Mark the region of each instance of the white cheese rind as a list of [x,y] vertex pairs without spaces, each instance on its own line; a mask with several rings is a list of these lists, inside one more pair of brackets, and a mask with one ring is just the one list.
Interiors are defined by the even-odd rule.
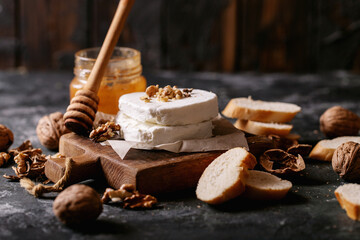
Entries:
[[129,116],[141,122],[145,122],[156,123],[162,125],[167,125],[171,126],[178,125],[185,125],[198,123],[212,119],[218,115],[218,102],[216,94],[202,90],[194,89],[191,94],[191,97],[180,99],[169,100],[168,102],[162,102],[152,98],[150,102],[147,103],[139,98],[146,94],[143,92],[132,93],[123,95],[119,100],[119,106],[120,112],[125,113]]
[[213,126],[211,120],[195,124],[174,126],[169,126],[159,125],[152,123],[148,123],[140,122],[124,114],[120,113],[116,118],[116,123],[120,125],[122,137],[127,141],[144,143],[149,144],[154,146],[167,143],[172,143],[180,140],[195,139],[208,138],[212,136],[212,130]]

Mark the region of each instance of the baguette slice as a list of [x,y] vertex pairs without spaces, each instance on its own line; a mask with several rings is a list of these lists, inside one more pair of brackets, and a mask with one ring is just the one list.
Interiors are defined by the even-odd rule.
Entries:
[[245,181],[248,176],[248,168],[252,169],[256,164],[256,158],[250,153],[243,148],[238,147],[229,150],[218,157],[206,168],[199,180],[196,191],[197,198],[209,204],[219,204],[229,200],[238,196],[245,191]]
[[281,123],[290,122],[299,111],[300,113],[301,107],[294,104],[278,102],[268,102],[257,100],[253,100],[250,98],[234,98],[236,99],[231,99],[223,111],[222,114],[230,118],[236,118],[240,119],[256,121],[265,122],[274,122]]
[[269,123],[259,122],[255,121],[238,119],[235,123],[234,126],[239,129],[252,134],[257,135],[273,135],[284,136],[289,135],[289,134],[293,127],[294,126],[289,124]]
[[292,188],[292,183],[287,180],[283,180],[276,176],[266,172],[254,170],[249,170],[249,176],[246,180],[246,189],[243,195],[245,197],[254,200],[277,200],[283,198],[288,192]]
[[335,191],[335,195],[341,207],[346,210],[347,215],[352,219],[355,220],[360,221],[360,185],[358,184],[345,184],[345,185],[338,187]]
[[309,156],[310,158],[320,160],[327,161],[331,161],[334,153],[337,147],[346,142],[352,141],[358,143],[360,143],[360,136],[345,136],[341,137],[335,138],[331,140],[322,140],[318,142],[310,153]]

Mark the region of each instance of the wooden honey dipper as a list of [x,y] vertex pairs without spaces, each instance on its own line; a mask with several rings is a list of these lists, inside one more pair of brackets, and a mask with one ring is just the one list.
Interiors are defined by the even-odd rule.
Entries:
[[76,92],[70,103],[64,116],[65,126],[70,130],[80,135],[87,135],[92,128],[99,101],[99,97],[97,95],[100,85],[108,63],[121,33],[128,15],[135,0],[121,0],[119,4],[100,51],[89,77],[86,84],[83,89]]

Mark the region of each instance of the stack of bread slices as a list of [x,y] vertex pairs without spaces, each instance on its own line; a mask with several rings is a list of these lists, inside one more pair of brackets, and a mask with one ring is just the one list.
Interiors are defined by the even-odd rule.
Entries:
[[257,163],[256,158],[244,148],[237,147],[229,150],[218,157],[206,168],[199,180],[196,191],[197,198],[209,204],[220,204],[237,197],[242,196],[247,199],[264,201],[271,200],[277,200],[283,198],[292,187],[292,183],[288,180],[284,180],[267,172],[252,170]]
[[290,133],[293,127],[293,124],[288,124],[295,116],[295,115],[301,111],[301,107],[294,104],[278,102],[269,102],[257,100],[254,100],[250,97],[246,98],[236,98],[231,100],[223,111],[223,115],[230,118],[238,118],[234,125],[239,129],[251,134],[258,135],[277,135],[283,137],[291,136],[295,136]]

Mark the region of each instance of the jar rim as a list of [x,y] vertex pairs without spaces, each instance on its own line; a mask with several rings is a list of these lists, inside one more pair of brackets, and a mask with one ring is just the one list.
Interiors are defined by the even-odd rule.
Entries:
[[[130,53],[129,55],[119,56],[115,56],[114,58],[113,54],[110,60],[109,59],[110,62],[134,58],[140,55],[140,51],[137,50],[132,48],[126,47],[115,47],[113,52],[117,51]],[[97,52],[97,56],[100,50],[100,47],[94,47],[92,48],[88,48],[82,49],[76,52],[75,54],[75,58],[77,58],[83,61],[86,61],[95,62],[97,58],[84,56],[85,55],[84,53],[90,52],[92,51]]]

